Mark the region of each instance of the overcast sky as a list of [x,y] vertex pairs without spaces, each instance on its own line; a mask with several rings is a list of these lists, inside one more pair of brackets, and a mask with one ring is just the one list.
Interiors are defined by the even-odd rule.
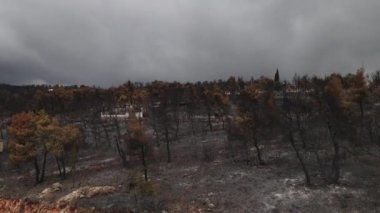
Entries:
[[265,75],[272,76],[278,67],[281,77],[292,77],[294,73],[324,76],[329,73],[336,72],[346,73],[353,72],[363,64],[368,71],[380,70],[380,0],[320,0],[316,1],[294,0],[26,0],[0,0],[0,82],[16,84],[42,83],[83,84],[107,86],[123,83],[128,80],[136,81],[165,80],[190,81],[224,79],[231,75],[245,77]]

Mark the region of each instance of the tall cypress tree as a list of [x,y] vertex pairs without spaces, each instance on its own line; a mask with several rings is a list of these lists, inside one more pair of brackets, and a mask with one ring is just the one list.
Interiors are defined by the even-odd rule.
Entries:
[[279,82],[280,78],[279,80],[279,71],[277,68],[275,75],[274,81],[275,83]]

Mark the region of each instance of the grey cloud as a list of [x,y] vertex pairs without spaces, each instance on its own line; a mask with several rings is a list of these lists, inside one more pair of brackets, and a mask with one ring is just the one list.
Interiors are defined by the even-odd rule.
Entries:
[[93,84],[105,86],[122,83],[127,80],[146,81],[157,79],[186,81],[209,80],[234,75],[247,77],[265,75],[273,75],[274,70],[278,67],[283,77],[290,77],[296,72],[300,74],[317,74],[322,75],[333,72],[351,72],[363,64],[370,71],[380,68],[380,28],[378,24],[380,20],[380,2],[375,0],[361,2],[352,0],[314,1],[290,0],[166,0],[159,1],[139,0],[79,0],[34,0],[30,1],[8,0],[0,0],[0,82],[20,84],[34,82],[77,84]]

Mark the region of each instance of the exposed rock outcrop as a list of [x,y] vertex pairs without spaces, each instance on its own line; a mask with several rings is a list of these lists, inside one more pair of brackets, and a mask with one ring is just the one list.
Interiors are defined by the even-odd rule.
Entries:
[[113,192],[117,189],[116,188],[112,186],[96,186],[92,187],[90,186],[87,186],[79,188],[78,189],[68,194],[61,198],[57,201],[58,206],[65,206],[73,203],[77,201],[78,199],[83,198],[89,198],[97,195],[101,195],[108,194]]
[[43,199],[47,197],[53,193],[58,191],[62,190],[63,186],[58,182],[51,185],[51,186],[43,190],[38,196],[39,199]]

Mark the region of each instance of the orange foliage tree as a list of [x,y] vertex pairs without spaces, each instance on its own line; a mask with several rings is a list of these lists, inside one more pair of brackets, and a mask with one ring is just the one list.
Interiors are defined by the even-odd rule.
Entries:
[[[52,153],[56,158],[58,167],[63,166],[65,165],[60,163],[64,162],[64,157],[67,146],[75,141],[79,135],[79,128],[72,126],[68,126],[61,128],[57,119],[51,117],[44,112],[35,113],[30,112],[15,114],[11,119],[11,124],[8,129],[10,138],[9,145],[9,149],[10,153],[9,157],[12,163],[17,164],[32,162],[34,163],[35,173],[35,179],[37,183],[44,182],[46,163],[48,153]],[[65,174],[60,173],[64,176]]]

